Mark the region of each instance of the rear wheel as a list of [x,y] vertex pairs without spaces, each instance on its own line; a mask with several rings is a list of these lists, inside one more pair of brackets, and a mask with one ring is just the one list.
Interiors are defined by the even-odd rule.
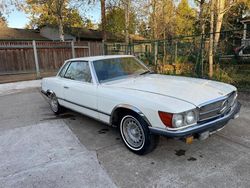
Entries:
[[50,101],[49,101],[51,109],[55,114],[59,114],[63,111],[63,107],[59,104],[58,100],[55,94],[52,94],[48,97],[50,97]]
[[134,113],[131,113],[126,115],[121,119],[120,126],[120,133],[123,141],[127,148],[137,154],[142,155],[146,154],[152,151],[157,145],[159,138],[158,136],[150,134],[148,127],[149,126],[139,115]]

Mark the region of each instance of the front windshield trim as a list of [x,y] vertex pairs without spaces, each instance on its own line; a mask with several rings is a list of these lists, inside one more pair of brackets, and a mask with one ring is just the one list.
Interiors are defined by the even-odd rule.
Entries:
[[95,73],[95,77],[99,84],[101,84],[114,81],[123,79],[127,78],[131,78],[136,77],[142,75],[146,72],[149,73],[151,72],[149,68],[141,61],[137,58],[132,56],[130,57],[124,57],[116,58],[118,57],[114,58],[104,59],[102,60],[117,59],[121,59],[132,58],[144,68],[147,69],[141,73],[136,73],[128,75],[118,76],[110,79],[102,80],[99,79],[97,74],[96,69],[94,65],[95,61],[99,61],[100,60],[95,60],[91,62],[91,64]]

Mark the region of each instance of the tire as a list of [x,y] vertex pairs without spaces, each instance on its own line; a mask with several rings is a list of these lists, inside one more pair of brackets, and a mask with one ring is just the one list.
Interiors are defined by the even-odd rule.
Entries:
[[55,94],[52,94],[48,97],[50,98],[49,103],[52,111],[57,115],[63,112],[64,108],[60,105],[57,98]]
[[148,126],[149,126],[147,122],[141,117],[138,114],[134,113],[130,113],[125,115],[121,118],[119,130],[120,130],[121,137],[126,147],[133,152],[139,155],[144,155],[153,151],[157,145],[159,140],[159,136],[150,134],[150,132]]

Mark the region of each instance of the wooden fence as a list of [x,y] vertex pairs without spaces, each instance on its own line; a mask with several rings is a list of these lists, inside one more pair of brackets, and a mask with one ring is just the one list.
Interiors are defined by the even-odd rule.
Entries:
[[103,55],[103,44],[100,42],[87,42],[83,41],[79,42],[62,42],[40,41],[0,41],[0,75],[12,74],[29,73],[36,72],[38,77],[40,77],[40,73],[43,72],[55,71],[58,70],[65,60],[72,58],[78,57],[82,57],[99,55]]

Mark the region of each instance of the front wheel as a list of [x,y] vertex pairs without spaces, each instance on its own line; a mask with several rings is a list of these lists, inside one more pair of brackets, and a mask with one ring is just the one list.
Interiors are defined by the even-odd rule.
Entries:
[[50,99],[49,103],[50,103],[51,110],[56,114],[58,115],[59,114],[63,111],[63,107],[59,104],[58,100],[55,94],[51,94],[49,97]]
[[158,136],[150,134],[150,132],[148,128],[148,124],[137,114],[135,114],[131,113],[126,115],[121,119],[120,126],[120,132],[122,139],[126,146],[126,147],[132,151],[137,154],[142,155],[146,154],[152,151],[157,145],[159,138]]

